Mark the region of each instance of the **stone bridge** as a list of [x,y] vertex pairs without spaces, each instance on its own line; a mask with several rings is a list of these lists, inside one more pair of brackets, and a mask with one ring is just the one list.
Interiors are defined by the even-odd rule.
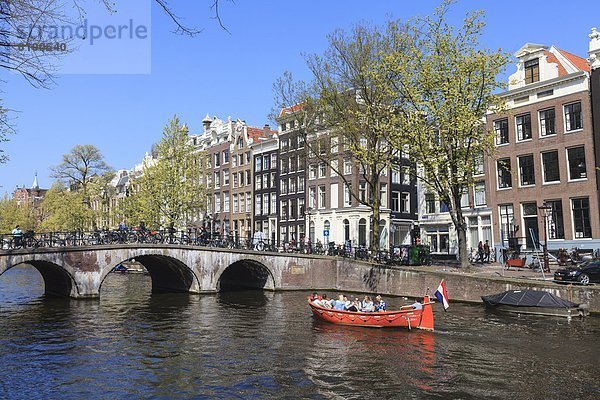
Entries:
[[71,247],[46,248],[11,250],[0,254],[0,275],[14,266],[25,264],[35,267],[43,277],[46,294],[79,298],[94,298],[98,297],[104,280],[114,267],[125,261],[135,260],[146,268],[152,279],[152,289],[153,293],[170,292],[206,293],[235,288],[257,288],[269,290],[294,289],[305,289],[311,286],[318,287],[325,276],[336,277],[336,262],[333,258],[293,254],[246,251],[215,248],[201,248],[182,245],[152,244],[120,244]]
[[441,279],[445,279],[452,300],[481,303],[480,296],[515,289],[533,289],[549,291],[565,299],[589,305],[592,312],[600,313],[600,286],[585,287],[511,278],[474,276],[460,272],[449,272],[433,267],[389,267],[350,259],[311,255],[260,252],[163,244],[118,244],[71,247],[61,247],[0,251],[0,276],[9,269],[18,265],[27,264],[36,268],[43,277],[46,294],[78,298],[98,298],[104,278],[120,263],[134,259],[146,268],[152,278],[152,289],[153,293],[170,292],[207,293],[240,288],[251,288],[269,290],[306,290],[378,293],[385,295],[420,296],[429,288],[434,291]]

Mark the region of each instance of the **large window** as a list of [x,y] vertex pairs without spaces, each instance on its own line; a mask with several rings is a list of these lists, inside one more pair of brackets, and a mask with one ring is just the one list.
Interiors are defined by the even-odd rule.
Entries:
[[586,170],[585,155],[585,151],[583,146],[567,149],[568,162],[569,166],[569,179],[573,180],[580,179],[585,179],[587,176]]
[[351,206],[351,183],[349,183],[344,185],[344,206],[347,207]]
[[560,181],[560,172],[558,156],[558,151],[551,151],[549,152],[542,153],[543,175],[544,183],[555,182]]
[[494,127],[496,135],[496,144],[498,145],[505,144],[509,142],[508,123],[508,119],[502,119],[504,120],[499,120],[494,122]]
[[498,188],[512,188],[512,183],[511,170],[510,157],[505,159],[501,159],[497,161],[498,181]]
[[539,112],[540,128],[540,132],[541,136],[544,136],[556,134],[555,123],[555,111],[553,107],[549,109],[543,110]]
[[539,75],[539,59],[534,59],[536,60],[532,60],[526,61],[524,65],[525,69],[525,83],[528,84],[536,82],[538,82],[540,78]]
[[391,211],[394,212],[399,212],[400,210],[400,192],[393,191],[391,197],[391,203],[392,201],[391,207]]
[[425,203],[426,209],[425,213],[432,214],[436,212],[436,206],[435,195],[433,194],[426,194],[425,197]]
[[400,207],[401,205],[400,211],[403,213],[409,213],[410,209],[410,194],[407,192],[402,192],[401,194],[401,198]]
[[325,186],[319,186],[318,189],[318,207],[321,208],[325,208]]
[[261,172],[262,170],[262,158],[261,156],[257,156],[255,159],[255,172]]
[[314,187],[310,187],[309,190],[309,202],[308,206],[312,209],[315,209],[316,207],[316,188]]
[[562,200],[550,200],[545,203],[552,208],[551,209],[548,219],[548,237],[551,239],[564,239],[564,225],[562,204]]
[[573,219],[575,234],[575,239],[584,238],[592,238],[591,229],[589,209],[589,198],[580,198],[578,199],[571,199],[572,205]]
[[565,122],[565,128],[566,132],[581,129],[583,128],[582,122],[581,103],[580,102],[576,103],[570,104],[564,106]]
[[530,114],[524,114],[516,117],[515,119],[516,123],[517,137],[519,141],[530,139],[532,138],[531,123],[531,119]]
[[519,156],[518,158],[520,174],[520,181],[521,186],[534,185],[535,183],[535,177],[534,168],[533,155],[525,155],[523,156]]
[[380,205],[385,208],[389,205],[387,205],[388,200],[387,193],[387,184],[383,184],[383,182],[380,186]]
[[515,223],[514,219],[513,204],[505,204],[503,205],[499,205],[499,209],[501,230],[501,235],[506,244],[507,243],[507,239],[514,236]]
[[475,184],[474,195],[475,206],[485,206],[486,204],[485,186],[485,182],[478,182]]

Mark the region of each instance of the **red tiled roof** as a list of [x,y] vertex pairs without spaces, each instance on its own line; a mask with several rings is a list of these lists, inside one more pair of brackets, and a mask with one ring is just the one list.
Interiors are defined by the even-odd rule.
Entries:
[[563,65],[554,54],[548,51],[544,51],[544,54],[547,58],[547,62],[557,64],[558,68],[558,75],[561,76],[567,75],[567,72]]
[[556,49],[566,58],[578,69],[582,71],[591,72],[591,70],[587,60],[583,58],[568,52],[564,50],[560,49]]
[[284,115],[293,113],[302,109],[303,107],[303,105],[301,104],[297,104],[292,106],[283,108],[282,109],[280,112],[279,117],[283,116]]
[[247,129],[248,137],[252,139],[253,141],[257,141],[261,138],[267,138],[271,135],[277,134],[277,131],[269,129],[265,132],[265,128],[257,128],[248,126]]

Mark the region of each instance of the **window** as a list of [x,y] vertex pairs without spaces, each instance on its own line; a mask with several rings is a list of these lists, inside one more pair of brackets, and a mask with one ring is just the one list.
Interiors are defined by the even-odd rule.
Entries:
[[393,191],[391,197],[391,211],[394,212],[399,212],[400,210],[400,192]]
[[469,192],[468,188],[464,188],[462,193],[461,196],[460,204],[461,208],[467,208],[470,206],[469,199]]
[[569,180],[584,179],[587,177],[586,170],[585,157],[584,146],[567,149],[567,153],[569,166]]
[[553,135],[556,134],[555,123],[555,112],[554,108],[550,108],[552,109],[543,110],[539,112],[540,128],[540,132],[541,136]]
[[220,155],[219,153],[215,153],[214,156],[214,161],[215,167],[220,167],[221,164],[220,159]]
[[360,201],[366,202],[366,182],[360,182],[359,185],[359,197]]
[[262,176],[260,175],[256,175],[255,186],[255,190],[260,190],[262,187]]
[[295,177],[291,178],[289,178],[289,193],[296,193],[296,182],[297,182]]
[[294,156],[293,156],[288,159],[288,169],[290,172],[294,172],[296,170],[297,162],[297,158]]
[[262,158],[261,156],[257,156],[255,159],[255,172],[261,172],[262,170]]
[[287,179],[283,179],[281,182],[280,190],[280,194],[284,195],[288,193],[288,183]]
[[244,176],[244,172],[240,172],[239,175],[239,187],[243,187],[245,183]]
[[316,165],[314,164],[310,164],[309,167],[309,179],[315,179],[316,177]]
[[542,153],[543,175],[544,183],[556,182],[560,182],[560,172],[558,156],[558,151],[551,151],[549,152]]
[[298,185],[297,190],[299,193],[304,192],[305,180],[304,176],[299,176],[298,179]]
[[513,204],[505,204],[499,206],[500,221],[501,231],[501,237],[505,239],[514,237],[515,233],[514,231],[515,227],[514,215],[513,208]]
[[312,209],[315,209],[316,207],[316,188],[314,187],[310,187],[309,190],[309,202],[308,206]]
[[285,200],[280,203],[281,209],[281,218],[283,219],[287,219],[288,217],[288,204],[287,200]]
[[229,171],[228,169],[224,169],[223,172],[223,185],[229,185]]
[[242,149],[243,147],[243,137],[239,137],[237,143],[237,147],[238,149]]
[[336,177],[337,175],[336,171],[340,170],[339,169],[339,163],[337,159],[333,160],[331,160],[330,169],[330,176],[332,177]]
[[325,186],[319,186],[318,189],[318,207],[321,208],[325,208]]
[[577,130],[583,128],[582,121],[581,107],[581,103],[577,103],[569,104],[564,106],[565,122],[565,128],[566,132]]
[[268,184],[269,182],[269,174],[263,174],[262,177],[262,188],[265,189],[269,188]]
[[261,215],[262,209],[261,195],[256,195],[255,198],[255,215]]
[[392,183],[399,184],[401,183],[401,176],[400,167],[396,166],[393,166],[391,176]]
[[288,150],[288,143],[289,143],[288,139],[282,139],[281,142],[281,148],[284,152]]
[[251,174],[250,170],[246,170],[246,185],[249,186],[251,185]]
[[486,204],[485,187],[485,182],[477,182],[475,185],[474,192],[474,196],[475,206],[485,206]]
[[263,194],[262,203],[262,215],[268,215],[269,213],[270,195],[268,193],[264,193],[266,194]]
[[436,212],[435,197],[433,194],[426,194],[425,197],[425,203],[426,209],[425,213],[432,214]]
[[338,152],[338,146],[339,138],[337,137],[332,137],[331,142],[331,153],[334,154]]
[[402,184],[406,185],[410,185],[411,176],[410,175],[410,167],[402,167]]
[[245,198],[243,193],[239,195],[239,199],[240,205],[239,212],[242,213],[245,211]]
[[275,193],[271,193],[271,206],[270,213],[272,214],[276,214],[277,212],[277,198]]
[[403,192],[401,193],[400,212],[405,213],[409,213],[410,207],[410,194],[407,192]]
[[449,208],[447,203],[444,201],[440,201],[440,212],[445,213],[445,212],[449,212]]
[[474,175],[480,175],[484,174],[484,157],[482,152],[481,152],[474,155]]
[[575,239],[584,238],[592,238],[591,231],[589,208],[589,198],[580,198],[578,199],[572,199],[573,220],[575,233]]
[[215,211],[216,213],[221,212],[221,198],[220,194],[215,194],[215,202],[214,200],[215,207]]
[[520,174],[520,181],[521,186],[534,185],[535,183],[534,164],[533,159],[533,155],[525,155],[523,156],[519,156],[518,158]]
[[264,156],[263,159],[263,170],[269,170],[270,168],[270,157],[268,156]]
[[225,212],[229,212],[230,210],[230,197],[229,192],[225,192],[223,195],[224,200],[223,205],[223,211]]
[[223,162],[224,164],[229,163],[229,150],[224,150],[223,153]]
[[233,194],[232,196],[233,200],[233,211],[234,213],[238,213],[239,211],[239,205],[238,196],[237,194]]
[[550,200],[545,203],[551,207],[548,219],[548,237],[551,239],[564,239],[564,226],[562,204],[562,200]]
[[511,170],[510,157],[505,159],[501,159],[497,161],[498,181],[498,188],[512,188],[512,183]]
[[347,175],[352,173],[352,161],[349,159],[344,159],[344,175]]
[[270,155],[271,159],[271,163],[270,161],[271,167],[272,168],[276,168],[277,166],[277,155],[278,154],[274,153]]
[[232,167],[237,167],[238,162],[238,158],[237,156],[233,156],[231,159],[232,163]]
[[540,60],[536,59],[535,60],[531,60],[527,61],[524,63],[525,73],[525,83],[528,84],[536,82],[538,82],[540,78],[539,75],[539,61]]
[[276,183],[276,174],[275,172],[271,172],[270,175],[270,187],[273,188],[275,187]]
[[351,184],[349,183],[345,185],[344,186],[344,206],[347,207],[351,205],[351,192],[350,194],[351,188]]
[[214,173],[214,186],[215,188],[219,188],[220,186],[221,178],[220,180],[221,176],[220,171],[219,173],[218,171]]
[[517,133],[517,137],[519,141],[527,140],[532,138],[531,123],[531,119],[530,114],[523,114],[515,118],[516,124]]
[[508,123],[508,119],[504,119],[502,120],[496,121],[494,122],[494,126],[496,137],[496,144],[498,145],[505,144],[509,142]]
[[246,212],[250,212],[251,211],[252,203],[251,197],[251,193],[247,192],[246,195]]
[[289,211],[291,220],[292,219],[296,219],[297,213],[297,199],[291,199],[290,202]]
[[326,173],[326,164],[323,162],[322,161],[319,165],[319,177],[321,178],[325,177]]
[[385,208],[386,206],[387,208],[387,184],[381,184],[380,189],[380,206]]

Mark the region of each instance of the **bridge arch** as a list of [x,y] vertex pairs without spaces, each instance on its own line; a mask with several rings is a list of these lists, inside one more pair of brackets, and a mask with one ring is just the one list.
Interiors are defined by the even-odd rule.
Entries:
[[127,257],[114,264],[107,265],[102,272],[101,281],[99,291],[101,290],[102,284],[110,272],[120,263],[134,259],[145,267],[152,279],[152,293],[178,292],[189,293],[199,293],[200,289],[199,281],[195,273],[190,267],[180,260],[176,258],[162,254],[139,254],[135,255],[130,252]]
[[23,265],[29,265],[36,269],[42,276],[44,283],[44,291],[45,295],[61,297],[68,297],[76,295],[79,291],[76,281],[71,273],[67,269],[52,262],[41,260],[22,260],[7,266],[5,270],[0,271],[0,275],[16,266]]
[[253,259],[240,259],[225,267],[220,273],[217,280],[216,287],[216,291],[228,291],[250,289],[274,290],[276,286],[275,279],[271,270],[261,262]]

